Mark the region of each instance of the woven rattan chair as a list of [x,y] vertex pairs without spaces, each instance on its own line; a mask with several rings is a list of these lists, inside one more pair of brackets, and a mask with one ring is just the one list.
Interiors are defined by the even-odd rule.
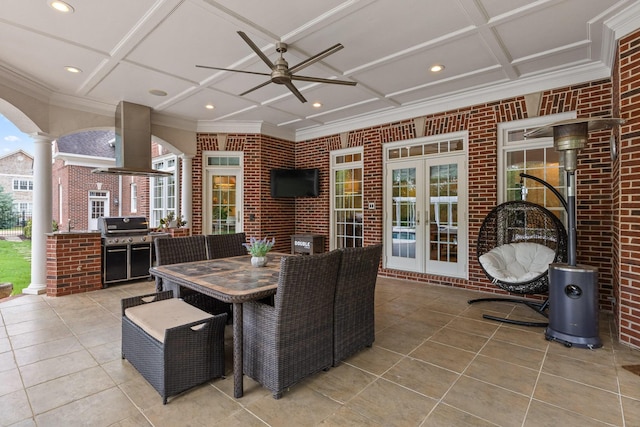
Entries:
[[327,253],[303,256],[291,256],[282,258],[277,292],[274,299],[274,305],[255,301],[244,303],[244,373],[258,382],[271,391],[277,400],[285,389],[313,374],[331,367],[333,358],[333,305],[337,275],[341,256],[340,250]]
[[[158,238],[154,240],[156,259],[156,266],[172,264],[208,260],[207,254],[206,237],[203,235],[192,235],[194,236],[174,237],[166,237]],[[223,302],[211,297],[180,286],[171,282],[163,281],[159,278],[156,278],[156,292],[169,290],[173,291],[175,297],[182,298],[187,302],[203,310],[213,314],[227,313],[231,319],[231,305]]]
[[206,235],[206,242],[208,255],[208,259],[214,259],[246,255],[248,250],[241,244],[246,243],[246,237],[245,233],[241,232],[242,233]]
[[[481,225],[477,241],[476,252],[481,268],[492,283],[504,290],[515,294],[526,295],[543,294],[548,292],[548,265],[552,263],[565,262],[567,255],[567,234],[564,226],[558,217],[541,205],[525,201],[510,201],[499,205],[492,209]],[[529,244],[526,254],[527,261],[532,265],[537,264],[538,268],[532,271],[521,271],[514,273],[515,269],[495,269],[496,264],[503,264],[501,252],[513,254],[517,259],[520,244]],[[545,317],[549,301],[539,302],[524,299],[504,298],[481,298],[468,301],[471,303],[487,301],[503,301],[524,304]],[[483,318],[519,325],[545,327],[548,322],[533,322],[502,318],[485,314]],[[545,258],[543,262],[534,259],[539,253]]]
[[[165,405],[168,398],[214,378],[223,377],[225,372],[224,333],[227,315],[223,314],[213,316],[174,298],[171,291],[145,295],[122,299],[122,359],[126,358],[159,393]],[[180,319],[188,318],[187,323],[180,324]],[[157,319],[162,319],[161,323],[151,326]],[[130,311],[141,308],[145,303],[144,311]],[[165,330],[162,336],[154,336]]]
[[341,249],[342,255],[336,286],[334,309],[334,346],[333,365],[336,366],[341,361],[361,350],[372,345],[375,339],[374,320],[374,298],[376,281],[382,250],[382,244],[373,246]]

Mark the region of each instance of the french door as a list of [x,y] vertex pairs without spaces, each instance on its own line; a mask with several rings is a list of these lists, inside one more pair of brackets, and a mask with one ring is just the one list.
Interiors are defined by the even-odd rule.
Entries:
[[230,234],[243,231],[243,222],[242,209],[243,205],[242,182],[242,158],[240,154],[225,152],[227,153],[211,154],[206,156],[205,171],[205,198],[203,222],[203,229],[206,234]]
[[466,277],[467,256],[466,183],[465,155],[460,155],[405,160],[387,163],[385,179],[385,253],[386,267],[396,269],[456,277]]

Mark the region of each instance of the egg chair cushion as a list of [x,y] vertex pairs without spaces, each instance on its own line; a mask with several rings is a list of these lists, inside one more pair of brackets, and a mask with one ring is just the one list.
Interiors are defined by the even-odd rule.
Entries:
[[509,283],[520,283],[530,281],[547,272],[550,263],[553,263],[556,254],[554,250],[541,244],[526,242],[520,243],[512,243],[499,246],[480,256],[479,261],[487,274],[496,280]]

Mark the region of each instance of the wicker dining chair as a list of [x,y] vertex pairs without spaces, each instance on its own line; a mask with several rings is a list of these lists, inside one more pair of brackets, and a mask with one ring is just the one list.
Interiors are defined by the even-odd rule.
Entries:
[[251,301],[244,304],[244,373],[258,382],[271,391],[275,399],[279,399],[285,389],[313,374],[331,367],[333,358],[333,305],[337,275],[342,253],[337,250],[327,253],[302,256],[282,257],[277,291],[273,305],[263,302]]
[[[206,237],[203,235],[191,235],[193,236],[175,237],[163,237],[155,239],[154,243],[155,247],[156,265],[159,266],[180,263],[208,260],[207,254]],[[231,305],[211,297],[189,289],[184,288],[174,283],[156,278],[156,292],[171,290],[175,297],[184,299],[188,303],[197,307],[207,312],[214,314],[227,313],[231,319]]]
[[371,347],[375,339],[374,320],[374,299],[376,279],[382,252],[382,244],[364,247],[341,249],[342,254],[336,287],[334,307],[334,345],[333,366],[366,347]]
[[246,236],[244,232],[239,233],[225,234],[212,234],[206,236],[206,242],[208,259],[214,259],[246,255],[248,250],[241,244],[246,243]]

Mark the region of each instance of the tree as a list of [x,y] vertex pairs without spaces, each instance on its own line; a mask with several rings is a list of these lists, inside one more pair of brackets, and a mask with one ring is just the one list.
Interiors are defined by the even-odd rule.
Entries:
[[0,186],[0,229],[10,228],[14,225],[12,222],[13,217],[12,213],[13,205],[13,198],[11,194],[5,193],[3,188],[4,187]]

